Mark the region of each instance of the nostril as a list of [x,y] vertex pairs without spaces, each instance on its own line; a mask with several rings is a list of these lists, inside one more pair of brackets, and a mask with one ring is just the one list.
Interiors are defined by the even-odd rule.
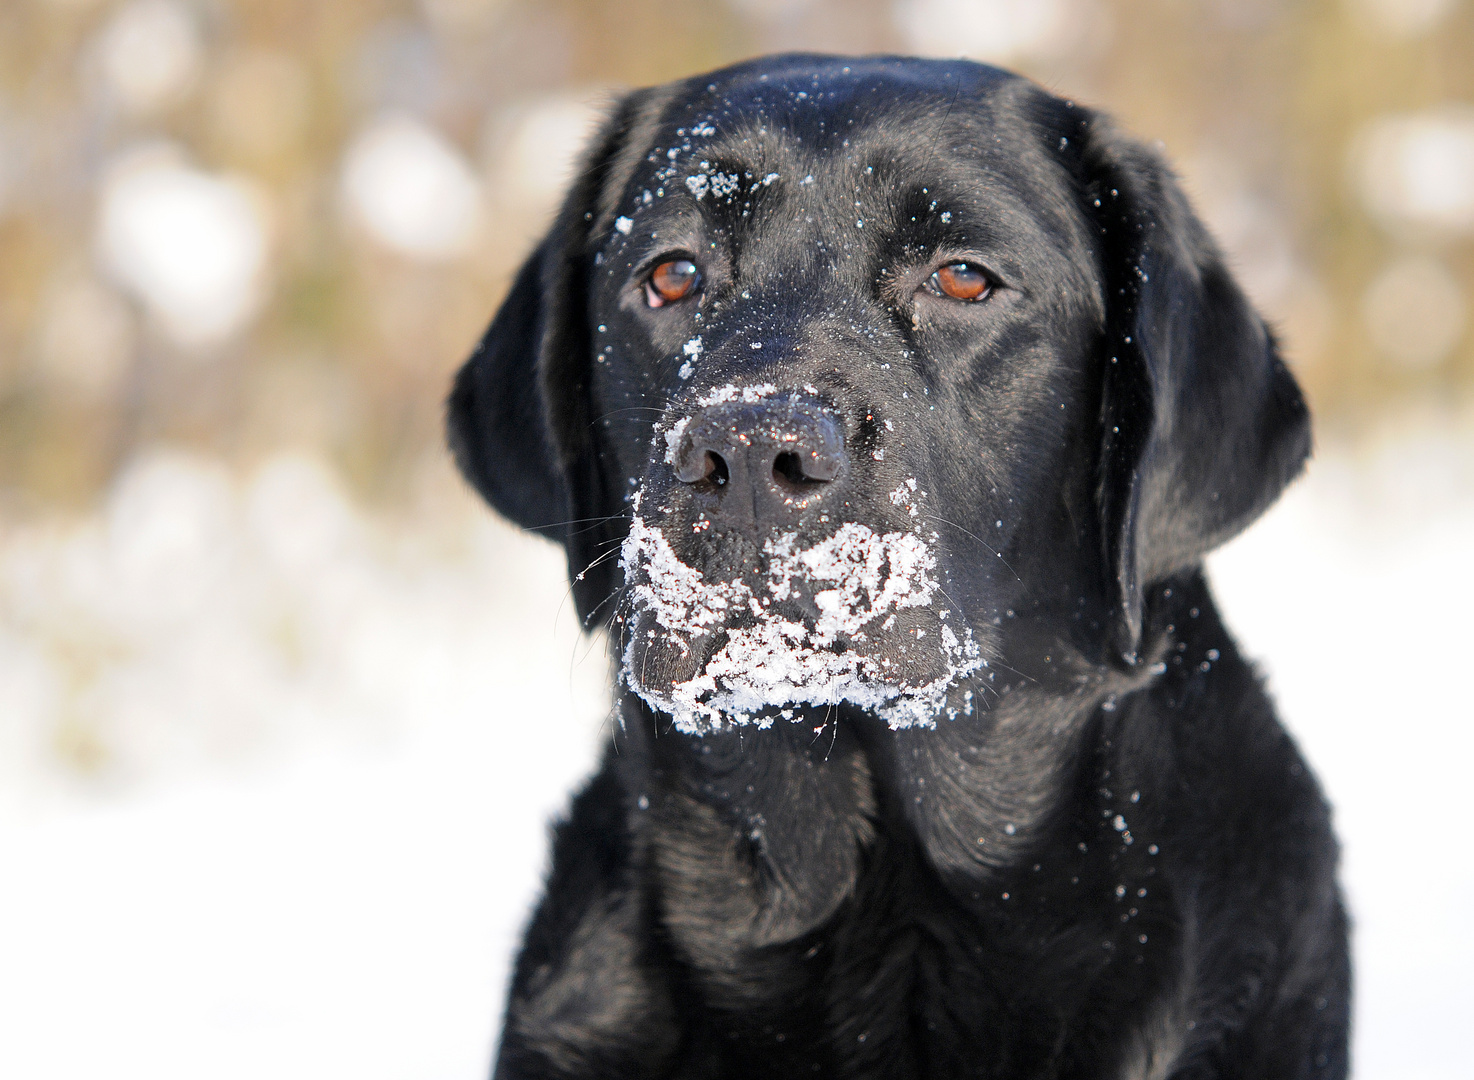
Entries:
[[806,482],[807,478],[804,473],[801,460],[796,452],[785,452],[778,454],[773,463],[773,472],[775,480],[785,481],[793,485],[800,485]]
[[665,434],[674,478],[691,489],[707,510],[717,510],[716,503],[729,503],[728,494],[741,496],[722,512],[733,515],[801,510],[844,473],[846,462],[840,420],[819,407],[798,401],[719,402],[696,411]]
[[725,460],[719,455],[711,451],[706,451],[703,478],[709,480],[716,486],[720,487],[725,485],[729,479],[729,469]]
[[677,479],[684,483],[703,487],[707,485],[718,488],[725,486],[730,481],[730,467],[728,462],[720,453],[702,446],[692,446],[688,442],[675,461],[675,472]]

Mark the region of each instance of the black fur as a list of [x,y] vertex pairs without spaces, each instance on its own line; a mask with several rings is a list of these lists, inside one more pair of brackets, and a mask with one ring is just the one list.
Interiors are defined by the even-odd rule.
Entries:
[[[961,62],[786,55],[628,96],[601,132],[554,228],[529,261],[449,400],[450,438],[463,472],[500,512],[565,544],[579,610],[590,627],[607,621],[624,668],[614,749],[557,832],[547,895],[531,924],[511,989],[496,1077],[1344,1077],[1351,978],[1329,813],[1317,786],[1218,617],[1201,572],[1201,556],[1252,521],[1298,472],[1309,449],[1308,413],[1272,342],[1161,160],[1095,114],[998,70]],[[749,574],[759,549],[672,475],[662,434],[722,384],[773,383],[842,426],[847,457],[822,506],[789,523],[811,545],[848,520],[880,529],[911,527],[887,494],[914,478],[953,614],[908,613],[903,629],[920,641],[936,616],[971,631],[990,664],[951,689],[934,725],[893,728],[860,706],[800,707],[762,727],[677,728],[635,691],[688,679],[712,654],[663,652],[632,601],[617,557],[638,488],[643,513],[710,582]],[[934,266],[966,257],[996,274],[994,295],[975,305],[934,296],[923,287]],[[655,261],[691,257],[704,274],[699,297],[654,309],[642,286]],[[686,177],[737,177],[722,198],[687,188]],[[703,349],[682,377],[683,343],[700,335]],[[899,637],[870,643],[903,665]]]

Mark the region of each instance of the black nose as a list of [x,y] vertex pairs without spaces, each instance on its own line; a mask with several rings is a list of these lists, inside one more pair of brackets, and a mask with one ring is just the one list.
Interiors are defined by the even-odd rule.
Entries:
[[708,406],[691,415],[675,445],[672,461],[677,478],[716,498],[710,516],[738,525],[758,527],[791,521],[795,512],[814,504],[845,471],[846,459],[842,430],[837,418],[811,403],[775,397],[754,402],[726,402]]

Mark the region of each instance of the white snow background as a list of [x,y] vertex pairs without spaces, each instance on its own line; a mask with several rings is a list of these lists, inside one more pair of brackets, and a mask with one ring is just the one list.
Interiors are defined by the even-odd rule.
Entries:
[[[480,1080],[487,1072],[511,956],[544,870],[547,825],[606,741],[603,646],[578,638],[557,550],[492,521],[441,477],[422,512],[390,520],[355,505],[320,461],[285,455],[240,478],[211,460],[160,449],[134,462],[95,518],[0,528],[0,1077],[51,1078]],[[1357,932],[1357,1075],[1363,1079],[1464,1077],[1463,1024],[1474,1010],[1474,871],[1465,840],[1474,728],[1468,685],[1474,666],[1474,422],[1421,416],[1351,445],[1327,441],[1306,476],[1264,520],[1210,561],[1219,599],[1246,652],[1262,659],[1281,708],[1335,802]],[[56,733],[81,718],[100,725],[101,763],[89,777],[59,763]],[[80,680],[66,665],[81,641],[99,657]]]

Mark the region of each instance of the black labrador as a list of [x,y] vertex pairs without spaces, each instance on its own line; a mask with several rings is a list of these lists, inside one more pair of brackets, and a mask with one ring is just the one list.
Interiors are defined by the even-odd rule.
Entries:
[[1161,159],[1095,113],[997,69],[957,61],[782,55],[625,96],[597,136],[554,227],[528,261],[449,400],[449,436],[462,471],[500,513],[565,545],[576,604],[587,627],[607,623],[619,680],[614,747],[555,835],[551,875],[514,972],[496,1077],[1340,1077],[1346,1073],[1350,968],[1328,806],[1256,677],[1220,621],[1200,568],[1205,553],[1252,522],[1299,471],[1310,447],[1307,408],[1266,331]]

